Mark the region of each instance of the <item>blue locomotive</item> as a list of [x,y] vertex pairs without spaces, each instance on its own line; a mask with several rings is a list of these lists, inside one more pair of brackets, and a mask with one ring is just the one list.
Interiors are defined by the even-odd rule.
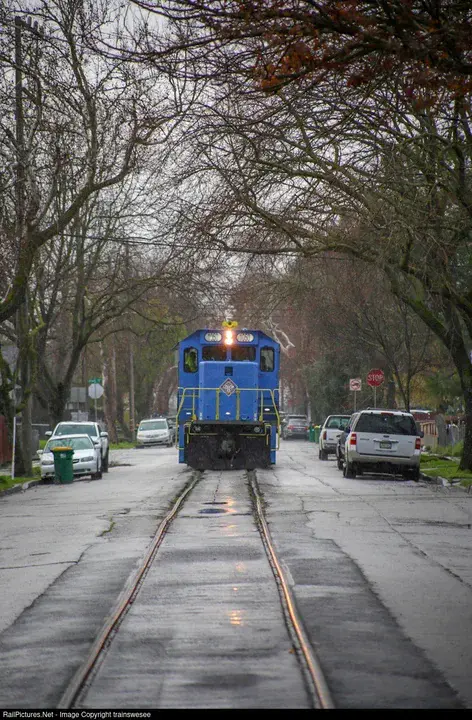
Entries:
[[275,463],[280,433],[279,388],[280,345],[260,330],[239,329],[236,321],[225,321],[220,329],[199,329],[184,339],[178,344],[178,376],[179,380],[177,416],[179,461],[197,469],[251,469],[268,467]]

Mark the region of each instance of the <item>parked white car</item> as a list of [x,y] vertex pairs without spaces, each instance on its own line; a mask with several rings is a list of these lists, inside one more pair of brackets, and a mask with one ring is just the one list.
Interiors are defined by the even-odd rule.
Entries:
[[85,434],[77,434],[73,435],[66,435],[51,437],[46,444],[41,456],[40,468],[41,470],[41,479],[55,477],[53,448],[66,446],[73,448],[73,472],[74,476],[90,475],[92,479],[101,479],[102,473],[100,447],[93,442],[89,435]]
[[343,474],[347,478],[352,478],[365,472],[380,473],[400,473],[406,478],[418,480],[420,472],[421,438],[424,434],[418,429],[413,414],[396,410],[368,409],[359,412],[350,427],[350,431],[345,441]]
[[141,447],[153,445],[162,445],[173,446],[174,430],[169,425],[167,418],[153,418],[142,420],[138,427],[136,438],[136,446]]
[[101,461],[101,465],[103,472],[108,472],[109,466],[109,441],[107,431],[102,431],[98,423],[90,421],[77,422],[69,421],[64,421],[57,424],[53,431],[49,431],[44,434],[51,437],[63,436],[73,434],[87,434],[92,439],[93,443],[100,448]]
[[319,444],[319,459],[326,460],[329,454],[336,454],[336,448],[339,438],[344,430],[349,424],[351,417],[350,415],[331,415],[326,418],[320,431]]

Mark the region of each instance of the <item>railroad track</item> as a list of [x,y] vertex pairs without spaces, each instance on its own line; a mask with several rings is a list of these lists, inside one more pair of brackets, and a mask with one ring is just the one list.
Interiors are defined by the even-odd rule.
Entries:
[[[113,610],[98,634],[86,659],[78,669],[58,703],[58,709],[98,707],[97,698],[102,698],[105,707],[134,707],[167,707],[162,679],[152,683],[153,671],[157,679],[164,663],[174,672],[173,651],[166,648],[162,635],[176,635],[163,626],[152,641],[145,635],[144,641],[134,640],[133,629],[124,627],[133,615],[135,624],[154,611],[157,619],[162,614],[178,613],[178,596],[188,598],[193,593],[191,584],[186,593],[173,584],[172,610],[164,611],[159,602],[153,604],[152,599],[162,585],[160,562],[176,574],[172,558],[182,558],[182,547],[187,547],[199,557],[204,553],[216,555],[218,571],[224,576],[230,572],[221,564],[226,552],[231,554],[230,566],[238,566],[233,557],[243,534],[257,527],[270,568],[266,568],[266,580],[275,581],[276,589],[273,594],[285,626],[281,632],[287,634],[299,675],[298,682],[305,690],[299,706],[330,710],[334,704],[317,658],[307,638],[270,534],[255,472],[229,471],[224,472],[193,473],[190,481],[175,499],[172,507],[160,524],[140,565],[128,580]],[[190,653],[189,672],[193,680],[186,679],[180,686],[193,683],[198,689],[214,681],[216,687],[239,676],[239,691],[245,693],[245,683],[254,682],[254,674],[246,671],[251,661],[240,646],[235,649],[227,647],[227,656],[215,663],[222,666],[218,682],[210,669],[207,680],[196,666]],[[192,543],[193,535],[181,545],[181,533],[193,531],[201,517],[214,519],[208,530],[198,536],[209,545],[197,548]],[[140,661],[151,679],[144,685],[150,688],[151,695],[141,695],[138,703],[133,684],[141,681]],[[139,648],[140,642],[153,647],[153,663],[157,660],[155,670],[150,669],[149,647],[145,648],[146,660],[141,662],[139,650],[133,655],[129,648],[134,644]],[[231,625],[244,625],[241,617],[245,611],[232,610]],[[246,670],[244,677],[234,673],[233,656]],[[211,583],[218,587],[213,576],[209,576],[205,592],[213,592]],[[187,622],[188,613],[182,607],[181,616],[183,625]],[[275,707],[266,696],[261,707]],[[246,588],[247,579],[242,585],[229,588],[235,591]],[[123,698],[122,688],[128,684],[131,689]],[[237,693],[237,689],[231,689],[224,702]],[[249,555],[254,557],[254,538],[250,538],[252,544]],[[256,656],[257,652],[249,647],[247,654]],[[226,678],[223,670],[225,662],[229,664]],[[198,510],[186,510],[193,502]],[[200,665],[206,666],[206,660],[200,656]],[[145,594],[152,596],[151,600],[141,599]],[[235,519],[243,524],[236,529]],[[240,498],[235,500],[230,488]],[[223,593],[229,585],[224,582]],[[293,673],[293,667],[289,665],[289,672]],[[208,648],[211,656],[210,638]],[[209,566],[205,557],[205,568]]]

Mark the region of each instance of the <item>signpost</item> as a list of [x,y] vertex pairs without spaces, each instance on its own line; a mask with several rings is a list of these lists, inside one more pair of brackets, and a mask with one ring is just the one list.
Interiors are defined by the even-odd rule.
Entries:
[[357,392],[361,391],[362,383],[361,378],[352,378],[349,382],[349,389],[354,392],[354,413],[356,410],[356,392]]
[[376,387],[380,386],[384,381],[385,378],[383,370],[376,368],[369,370],[367,377],[367,384],[373,388],[374,392],[374,409],[376,406]]
[[94,412],[95,422],[97,422],[97,407],[96,403],[97,399],[101,397],[104,393],[104,389],[101,383],[102,378],[92,378],[89,382],[88,393],[89,397],[94,399]]

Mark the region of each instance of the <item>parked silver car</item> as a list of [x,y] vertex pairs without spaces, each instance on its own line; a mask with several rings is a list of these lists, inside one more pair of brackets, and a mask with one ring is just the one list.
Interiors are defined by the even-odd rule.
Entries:
[[419,474],[422,432],[418,429],[414,418],[411,413],[394,410],[370,409],[360,411],[350,426],[350,431],[346,438],[344,452],[344,462],[343,473],[345,478],[354,478],[357,474],[361,475],[364,471],[375,473],[400,473],[406,478],[418,480]]
[[62,421],[57,424],[53,431],[46,431],[46,436],[56,437],[75,434],[80,434],[84,433],[90,436],[94,444],[99,446],[101,455],[101,467],[104,473],[108,472],[109,466],[109,441],[108,432],[102,430],[100,426],[97,422],[87,421]]
[[66,435],[53,437],[48,440],[41,455],[40,467],[41,473],[41,479],[55,477],[53,448],[60,447],[71,447],[73,450],[73,472],[74,476],[90,475],[92,479],[100,479],[102,476],[102,468],[101,461],[100,446],[94,443],[88,434],[77,434],[73,435]]

